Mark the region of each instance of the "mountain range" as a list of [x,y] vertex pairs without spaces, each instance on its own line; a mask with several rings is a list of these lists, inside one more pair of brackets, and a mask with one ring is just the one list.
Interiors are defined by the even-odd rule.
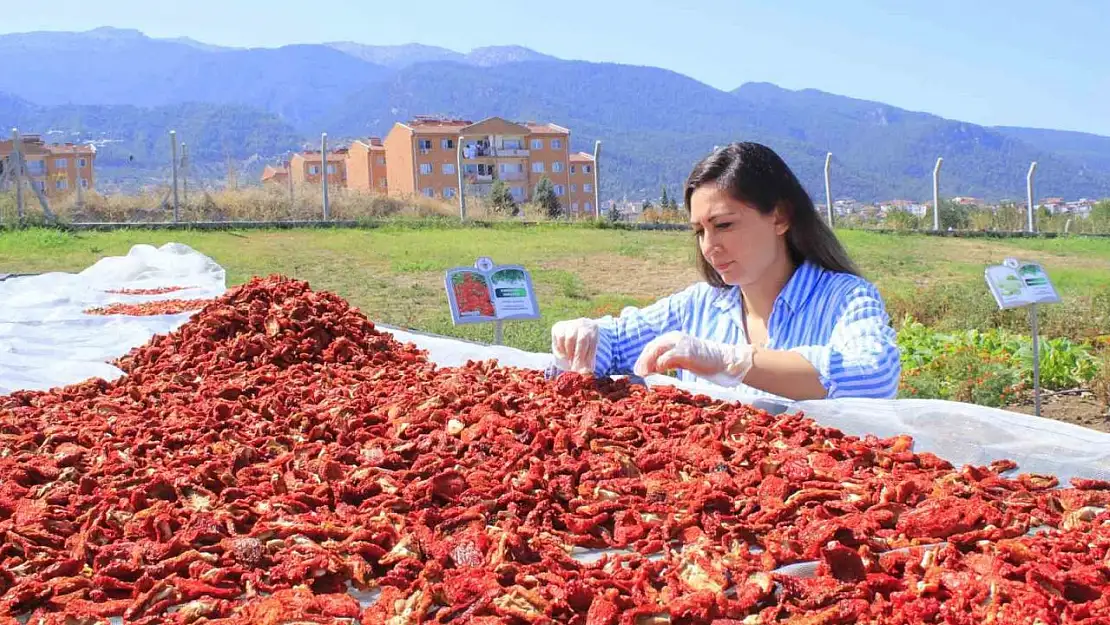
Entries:
[[173,128],[190,147],[190,159],[199,166],[231,160],[258,167],[292,150],[318,145],[320,131],[327,131],[332,146],[354,138],[385,134],[394,122],[429,113],[479,120],[488,116],[554,122],[572,129],[572,150],[592,151],[594,139],[603,140],[600,193],[609,198],[657,197],[662,185],[675,193],[693,164],[715,146],[738,140],[760,141],[773,147],[790,163],[818,202],[824,201],[823,169],[826,152],[833,152],[833,197],[869,201],[931,198],[931,173],[937,156],[943,156],[941,194],[997,199],[1024,197],[1028,163],[1037,160],[1037,195],[1073,198],[1110,196],[1110,137],[1044,129],[983,126],[809,89],[789,90],[767,83],[747,83],[728,93],[666,69],[560,59],[518,46],[495,46],[463,53],[428,45],[375,46],[349,42],[289,45],[278,48],[233,48],[210,45],[187,38],[155,39],[133,30],[102,28],[84,32],[38,32],[0,35],[0,126],[47,134],[52,139],[97,142],[101,178],[163,176],[169,151],[167,132]]

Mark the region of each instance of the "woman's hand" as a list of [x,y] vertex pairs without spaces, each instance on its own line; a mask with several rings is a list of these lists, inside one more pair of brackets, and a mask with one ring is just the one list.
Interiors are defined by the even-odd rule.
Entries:
[[661,373],[676,368],[685,370],[723,386],[735,386],[741,383],[752,366],[752,348],[749,344],[731,345],[699,339],[680,332],[670,332],[651,341],[644,349],[634,367],[634,372],[641,377],[654,373]]
[[555,357],[557,367],[564,370],[584,374],[590,374],[594,372],[595,366],[596,350],[599,337],[599,327],[596,321],[586,318],[558,322],[552,326],[552,352]]

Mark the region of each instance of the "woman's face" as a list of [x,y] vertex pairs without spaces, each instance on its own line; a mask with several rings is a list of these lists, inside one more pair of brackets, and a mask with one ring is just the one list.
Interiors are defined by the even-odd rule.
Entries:
[[753,207],[733,198],[713,182],[697,188],[692,194],[690,204],[690,219],[702,254],[728,285],[744,287],[757,281],[786,253],[785,234],[790,226],[779,208],[766,216]]

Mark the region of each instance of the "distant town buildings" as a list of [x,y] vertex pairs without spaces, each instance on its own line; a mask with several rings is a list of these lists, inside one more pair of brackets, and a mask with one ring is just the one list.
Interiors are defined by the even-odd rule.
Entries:
[[[25,135],[20,138],[20,151],[25,168],[25,173],[34,187],[50,198],[57,197],[74,192],[79,188],[91,191],[94,187],[94,165],[96,150],[93,146],[68,143],[60,144],[50,144],[45,142],[40,135]],[[11,175],[14,170],[14,141],[9,139],[0,142],[0,179],[10,184],[12,179]]]
[[[477,121],[429,116],[420,116],[406,122],[397,122],[384,139],[376,137],[355,141],[348,147],[332,151],[327,157],[328,183],[338,187],[377,192],[399,197],[419,195],[445,200],[458,198],[460,181],[467,196],[485,196],[491,192],[494,182],[501,180],[518,203],[531,200],[538,182],[545,176],[550,180],[561,205],[569,215],[594,215],[596,199],[596,165],[591,154],[570,151],[570,129],[551,123],[515,122],[496,117]],[[319,151],[299,152],[281,166],[267,166],[262,175],[262,183],[277,184],[320,184],[324,161]]]

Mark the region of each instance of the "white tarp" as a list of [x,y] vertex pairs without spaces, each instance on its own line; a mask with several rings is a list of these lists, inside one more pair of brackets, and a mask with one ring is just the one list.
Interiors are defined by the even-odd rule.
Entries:
[[[96,377],[112,380],[123,373],[107,362],[148,341],[153,335],[172,331],[187,321],[191,313],[148,316],[98,315],[85,314],[86,309],[117,303],[141,303],[168,299],[205,300],[222,295],[226,289],[224,269],[208,257],[183,244],[169,243],[157,248],[149,245],[135,245],[126,256],[105,258],[77,274],[58,272],[0,280],[0,395],[21,389],[40,390]],[[128,295],[107,292],[122,289],[152,289],[166,287],[190,287],[186,289],[158,295]]]
[[[112,380],[121,373],[107,362],[148,341],[154,334],[172,331],[186,321],[190,313],[147,317],[93,316],[82,313],[86,308],[116,302],[137,302],[171,298],[213,298],[226,290],[224,270],[209,258],[182,244],[167,244],[159,248],[136,245],[126,257],[106,258],[78,274],[55,273],[0,281],[0,395],[19,389],[44,389],[97,376]],[[772,410],[800,410],[821,423],[859,437],[871,433],[882,437],[905,433],[915,437],[915,450],[933,452],[958,466],[1008,458],[1020,463],[1019,470],[1057,475],[1063,483],[1073,476],[1110,479],[1110,434],[1042,418],[979,406],[933,400],[841,400],[799,402],[793,405],[756,404]],[[490,346],[380,326],[400,340],[409,341],[428,351],[431,359],[442,366],[460,366],[468,360],[497,359],[502,365],[546,369],[552,356],[501,346]],[[648,385],[670,384],[725,400],[750,401],[748,397],[708,385],[693,386],[668,377],[652,376],[645,381]],[[108,289],[169,287],[190,286],[195,288],[157,296],[132,296],[104,293]]]

